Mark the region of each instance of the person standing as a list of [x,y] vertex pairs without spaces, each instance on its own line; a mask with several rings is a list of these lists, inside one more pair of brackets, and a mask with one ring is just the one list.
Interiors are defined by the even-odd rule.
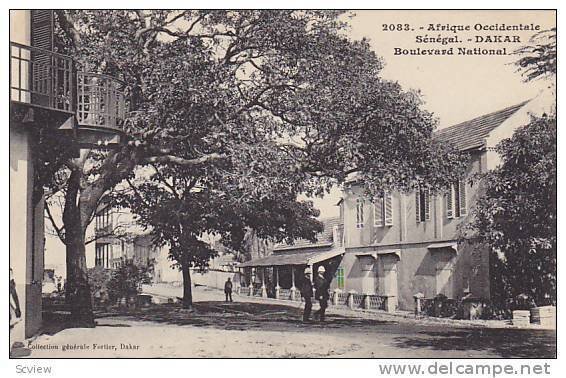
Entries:
[[315,297],[318,301],[319,299],[320,309],[315,312],[314,316],[324,323],[325,317],[325,311],[328,306],[329,294],[329,281],[324,277],[325,271],[324,266],[319,266],[317,272],[318,273],[314,280],[315,292]]
[[312,309],[312,300],[313,288],[311,280],[311,273],[312,273],[310,268],[306,268],[304,272],[304,277],[303,282],[301,288],[301,294],[305,302],[305,306],[303,316],[303,322],[310,322],[310,318]]
[[233,302],[232,295],[233,284],[232,283],[230,278],[229,276],[226,282],[225,281],[224,290],[226,298],[225,301],[228,302],[228,301]]

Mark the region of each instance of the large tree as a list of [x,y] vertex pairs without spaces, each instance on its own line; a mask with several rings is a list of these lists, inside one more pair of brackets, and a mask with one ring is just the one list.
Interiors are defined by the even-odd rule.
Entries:
[[551,117],[535,118],[527,125],[516,131],[512,138],[505,140],[497,147],[497,151],[502,157],[502,166],[488,173],[482,178],[485,186],[485,193],[478,201],[475,212],[476,217],[473,225],[478,232],[478,239],[492,248],[491,267],[492,293],[494,302],[505,308],[521,294],[529,296],[537,305],[556,304],[556,251],[557,243],[556,168],[556,117]]
[[[541,116],[533,116],[530,123],[517,130],[511,138],[502,141],[496,148],[502,159],[501,165],[481,177],[485,191],[478,200],[474,212],[475,216],[470,228],[477,232],[478,240],[491,248],[491,277],[492,299],[500,308],[511,309],[520,295],[527,295],[537,305],[556,304],[557,200],[556,194],[557,152],[557,135],[555,107],[549,104],[550,112]],[[516,51],[520,56],[516,63],[526,80],[546,79],[553,89],[556,71],[556,28],[534,34],[529,43]]]
[[[192,297],[190,267],[205,268],[211,258],[217,256],[217,251],[202,238],[207,234],[218,238],[233,253],[245,253],[246,235],[252,233],[258,238],[275,242],[292,242],[298,238],[314,240],[317,233],[322,231],[322,224],[314,218],[320,214],[313,206],[311,201],[301,202],[296,201],[297,193],[289,183],[289,178],[257,169],[254,165],[254,161],[250,161],[248,179],[269,182],[271,187],[266,190],[256,188],[248,190],[238,183],[241,173],[231,174],[226,163],[214,172],[176,167],[156,167],[153,172],[143,171],[136,183],[128,180],[130,187],[113,195],[115,205],[128,206],[139,218],[139,223],[151,229],[156,243],[169,245],[169,258],[182,272],[184,288],[183,295],[183,308],[192,308]],[[268,166],[274,166],[276,162],[272,161]]]
[[165,166],[202,170],[204,179],[227,163],[233,181],[246,193],[275,191],[271,181],[254,178],[252,171],[276,161],[277,176],[287,178],[293,192],[320,193],[355,172],[372,192],[389,186],[408,187],[419,181],[425,181],[434,187],[446,186],[462,166],[460,159],[449,149],[430,141],[435,122],[432,115],[421,109],[421,103],[416,93],[403,91],[399,84],[379,78],[382,63],[365,40],[355,41],[348,38],[343,12],[302,10],[268,11],[207,11],[203,10],[163,11],[159,10],[65,11],[56,11],[59,50],[78,58],[81,68],[117,76],[124,81],[131,111],[125,125],[126,143],[110,150],[81,150],[81,157],[65,159],[65,174],[59,174],[55,187],[64,187],[66,199],[63,215],[69,290],[74,317],[92,323],[90,292],[86,275],[85,232],[102,197],[141,165],[154,164],[160,169]]

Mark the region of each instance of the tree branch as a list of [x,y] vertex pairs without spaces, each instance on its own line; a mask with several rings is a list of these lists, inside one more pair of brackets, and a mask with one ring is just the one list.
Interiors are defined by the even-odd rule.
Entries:
[[58,227],[50,210],[50,208],[49,204],[46,204],[45,209],[47,215],[50,221],[52,226],[56,232],[60,240],[64,243],[65,243],[65,236],[63,232],[64,226],[60,228]]
[[223,159],[227,158],[227,155],[223,154],[215,153],[210,153],[212,154],[205,155],[198,158],[190,159],[186,159],[181,157],[170,155],[154,156],[146,158],[145,161],[147,163],[171,163],[183,166],[196,166],[201,165],[205,163]]
[[173,194],[179,199],[181,198],[180,194],[178,192],[174,187],[175,186],[170,185],[163,176],[162,176],[157,167],[155,164],[151,164],[154,169],[155,169],[158,180],[162,183],[173,192],[171,193]]

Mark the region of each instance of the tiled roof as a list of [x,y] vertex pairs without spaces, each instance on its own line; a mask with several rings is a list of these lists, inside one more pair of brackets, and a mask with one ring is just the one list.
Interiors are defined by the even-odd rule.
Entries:
[[309,263],[309,261],[315,259],[320,256],[325,256],[331,248],[329,247],[319,247],[317,248],[300,248],[287,251],[275,252],[272,255],[245,262],[238,265],[241,268],[246,267],[269,266],[301,265],[305,265]]
[[306,248],[312,248],[328,246],[333,243],[333,232],[334,226],[340,225],[340,217],[335,217],[331,218],[323,219],[321,221],[323,224],[323,231],[317,235],[317,241],[314,243],[304,239],[295,240],[294,244],[279,244],[274,247],[274,253],[281,251],[294,250]]
[[522,103],[488,114],[439,130],[434,133],[434,139],[443,142],[447,142],[451,143],[460,150],[467,150],[482,147],[484,143],[484,139],[488,136],[490,132],[500,125],[529,101],[522,102]]

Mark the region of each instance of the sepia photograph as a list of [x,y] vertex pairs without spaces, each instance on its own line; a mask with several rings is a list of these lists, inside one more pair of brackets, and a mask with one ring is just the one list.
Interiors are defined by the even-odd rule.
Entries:
[[[557,9],[535,10],[139,9],[10,9],[9,18],[9,57],[3,58],[9,73],[9,351],[9,359],[130,359],[147,358],[236,359],[538,359],[537,363],[505,374],[548,374],[546,360],[557,359]],[[408,365],[380,364],[374,375],[422,375],[432,371],[404,370]],[[31,365],[16,365],[31,375]]]

